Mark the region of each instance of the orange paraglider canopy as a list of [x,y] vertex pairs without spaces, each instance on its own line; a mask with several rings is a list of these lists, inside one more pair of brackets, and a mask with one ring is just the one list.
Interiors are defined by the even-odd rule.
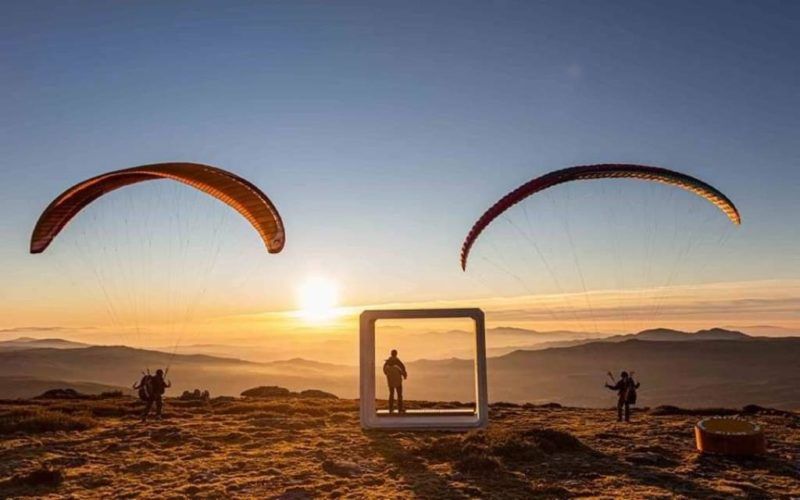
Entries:
[[85,180],[68,189],[51,202],[41,215],[33,231],[29,251],[34,254],[43,252],[66,225],[85,207],[103,195],[123,187],[150,180],[167,179],[175,180],[211,195],[234,209],[249,221],[259,234],[270,254],[281,252],[285,242],[285,230],[278,211],[266,195],[252,183],[230,172],[211,166],[194,163],[160,163],[113,171]]

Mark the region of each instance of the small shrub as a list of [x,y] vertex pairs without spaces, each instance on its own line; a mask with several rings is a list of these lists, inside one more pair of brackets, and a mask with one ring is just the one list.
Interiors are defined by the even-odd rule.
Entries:
[[522,439],[512,433],[500,436],[492,441],[490,445],[490,450],[492,454],[506,461],[539,461],[547,456],[538,445],[528,440]]
[[520,433],[520,437],[528,441],[535,443],[537,447],[547,454],[584,452],[592,451],[578,439],[569,433],[548,429],[531,429]]
[[97,397],[97,399],[112,399],[121,398],[125,397],[125,395],[122,391],[118,390],[114,390],[116,391],[107,391],[100,393]]
[[741,411],[742,414],[749,415],[756,415],[760,414],[765,415],[773,415],[789,417],[796,417],[798,413],[794,412],[772,408],[763,407],[758,405],[753,404],[749,404],[744,406]]
[[500,402],[492,403],[491,406],[493,408],[518,408],[521,406],[520,405],[513,403],[508,402],[504,402]]
[[499,461],[495,458],[475,450],[474,451],[462,454],[456,461],[454,465],[456,469],[462,472],[470,474],[486,474],[491,473],[501,468]]
[[693,416],[724,416],[735,415],[739,413],[740,410],[720,408],[701,408],[687,409],[669,405],[663,405],[652,409],[648,412],[652,415],[661,416],[672,416],[676,415]]
[[185,390],[178,399],[184,401],[199,401],[206,402],[211,399],[209,391],[205,390],[196,389],[192,391]]
[[303,398],[328,399],[339,399],[336,395],[324,391],[313,389],[304,390],[299,393],[299,396]]
[[335,412],[337,413],[330,414],[328,418],[331,422],[336,423],[341,423],[346,422],[354,418],[354,416],[348,413],[340,412]]
[[236,398],[231,396],[218,396],[211,399],[211,403],[215,405],[220,404],[224,404],[236,401]]
[[90,407],[91,414],[96,417],[123,417],[135,412],[137,411],[122,406],[110,404],[97,404]]
[[51,389],[46,391],[40,395],[33,399],[90,399],[91,396],[80,393],[75,390],[70,388],[62,389]]
[[59,486],[64,481],[64,475],[60,469],[52,469],[43,467],[32,471],[30,473],[14,477],[13,482],[20,485],[35,487],[41,487],[54,488]]
[[534,409],[538,408],[543,409],[559,409],[564,407],[561,404],[553,402],[549,402],[551,403],[539,404],[540,405],[529,403],[525,403],[522,408],[529,409]]
[[240,393],[240,396],[254,398],[264,398],[287,397],[292,395],[291,391],[285,388],[277,386],[262,386],[246,390]]

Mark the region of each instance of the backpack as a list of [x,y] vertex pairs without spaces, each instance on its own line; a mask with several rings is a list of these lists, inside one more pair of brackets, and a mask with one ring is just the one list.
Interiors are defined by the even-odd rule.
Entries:
[[402,369],[395,364],[386,362],[383,367],[383,371],[387,378],[387,382],[390,387],[398,387],[402,386]]
[[142,378],[139,384],[138,393],[139,398],[143,401],[150,401],[152,398],[152,380],[153,376],[149,374],[145,374]]
[[629,404],[635,404],[637,399],[636,384],[632,377],[628,379],[627,384],[625,395],[625,401]]

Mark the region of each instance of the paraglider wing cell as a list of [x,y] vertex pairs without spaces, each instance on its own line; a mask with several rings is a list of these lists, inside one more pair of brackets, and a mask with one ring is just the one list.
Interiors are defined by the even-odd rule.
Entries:
[[248,220],[261,237],[270,253],[279,253],[284,246],[285,234],[281,218],[276,208],[263,192],[246,180],[230,172],[211,166],[193,163],[162,163],[136,167],[105,173],[82,182],[65,191],[52,202],[41,215],[31,236],[30,253],[42,253],[71,219],[85,207],[103,195],[123,187],[150,180],[169,179],[177,181],[209,194],[231,207]]
[[485,228],[505,211],[526,198],[538,192],[563,183],[580,180],[625,178],[656,182],[678,187],[704,198],[716,206],[735,224],[740,224],[741,220],[738,210],[728,197],[712,186],[692,176],[660,167],[626,164],[600,164],[571,167],[551,172],[536,178],[520,186],[506,195],[488,209],[471,228],[462,246],[461,257],[461,268],[465,270],[472,246]]

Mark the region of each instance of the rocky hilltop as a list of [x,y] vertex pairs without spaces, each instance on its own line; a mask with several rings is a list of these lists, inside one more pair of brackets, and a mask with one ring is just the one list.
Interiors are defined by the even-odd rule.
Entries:
[[139,402],[128,397],[75,400],[21,400],[0,402],[0,497],[63,497],[78,498],[141,497],[158,498],[268,498],[299,499],[324,497],[379,498],[561,498],[585,496],[604,498],[732,498],[794,497],[800,495],[800,421],[795,413],[749,408],[746,416],[764,424],[769,440],[769,455],[756,459],[736,459],[701,455],[694,451],[692,429],[700,414],[727,412],[723,410],[697,411],[663,408],[636,412],[632,424],[616,424],[612,410],[505,404],[493,404],[489,429],[467,433],[397,432],[365,432],[359,426],[356,400],[300,398],[292,396],[276,398],[217,398],[207,402],[167,400],[165,419],[147,424],[138,422]]

